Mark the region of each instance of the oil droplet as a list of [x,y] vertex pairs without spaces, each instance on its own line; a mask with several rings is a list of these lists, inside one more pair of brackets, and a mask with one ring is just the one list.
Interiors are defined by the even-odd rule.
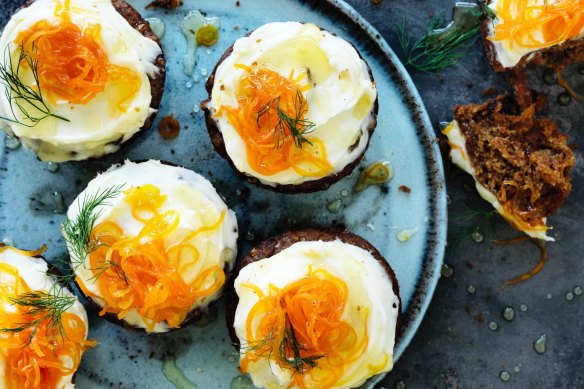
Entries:
[[565,106],[569,105],[571,102],[572,98],[569,93],[565,92],[563,92],[558,95],[557,100],[558,104]]
[[199,104],[195,104],[193,108],[193,112],[196,113],[198,113],[200,110],[201,109]]
[[255,240],[255,234],[251,231],[247,231],[245,235],[245,239],[249,241],[251,241]]
[[534,350],[539,354],[544,354],[546,350],[547,336],[548,335],[542,334],[533,344]]
[[197,373],[202,373],[203,371],[203,369],[199,367],[197,367],[196,370]]
[[[189,76],[193,76],[196,63],[196,51],[198,46],[201,45],[214,44],[220,27],[219,19],[216,17],[209,18],[204,16],[198,11],[190,11],[180,23],[180,29],[187,41],[187,52],[183,59],[183,65],[185,74]],[[215,41],[212,40],[215,35]]]
[[17,138],[6,135],[5,144],[6,148],[9,150],[14,150],[18,149],[21,145],[20,141]]
[[165,117],[160,121],[159,126],[159,132],[163,139],[167,140],[171,140],[177,138],[180,132],[180,123],[172,114]]
[[550,293],[549,292],[546,296],[547,299],[552,299],[552,294]]
[[147,18],[145,19],[149,24],[154,34],[158,36],[158,38],[162,38],[165,34],[165,32],[166,28],[164,23],[161,19],[154,17],[150,17],[152,18]]
[[556,73],[553,69],[549,68],[545,70],[542,77],[545,84],[549,85],[553,85],[557,82]]
[[406,389],[406,383],[402,380],[397,380],[395,383],[394,388],[397,389]]
[[472,285],[469,285],[467,288],[468,293],[473,294],[476,292],[476,288]]
[[14,247],[14,240],[12,238],[8,237],[4,237],[2,240],[2,243],[7,246],[11,246]]
[[520,307],[519,306],[521,312],[527,312],[528,310],[528,306],[525,304],[521,304]]
[[227,357],[227,361],[230,363],[234,363],[236,360],[236,358],[232,355],[231,355]]
[[201,76],[205,77],[209,74],[208,73],[207,69],[204,69],[204,68],[200,70]]
[[65,213],[67,209],[65,203],[62,193],[56,191],[52,193],[53,203],[54,207],[53,212],[59,214],[63,214]]
[[329,212],[334,213],[338,213],[342,206],[342,201],[341,199],[337,199],[337,200],[332,201],[327,204],[327,208]]
[[361,174],[359,178],[357,183],[354,188],[354,192],[358,193],[364,190],[368,187],[372,185],[381,185],[390,181],[393,175],[393,169],[388,161],[378,161],[366,168]]
[[572,301],[574,299],[574,295],[573,292],[567,292],[565,295],[565,299],[568,301]]
[[583,291],[582,287],[578,286],[577,285],[574,289],[574,294],[577,296],[581,296],[583,292]]
[[515,313],[514,309],[511,307],[506,307],[503,311],[502,315],[503,317],[506,321],[510,322],[514,319]]
[[502,371],[499,376],[502,382],[508,382],[511,378],[511,374],[507,371]]
[[341,192],[341,196],[344,197],[350,196],[349,195],[350,193],[348,189],[343,189]]
[[191,89],[193,87],[193,83],[190,81],[189,81],[185,83],[185,87],[188,89]]
[[401,242],[405,242],[407,241],[418,232],[418,228],[411,228],[413,229],[408,229],[400,230],[397,234],[397,240]]
[[518,365],[514,367],[514,371],[515,373],[519,373],[520,371],[520,365]]
[[177,366],[175,356],[166,356],[162,362],[162,371],[167,380],[171,383],[178,389],[193,389],[197,386],[193,383],[185,376],[183,371]]
[[433,30],[430,34],[433,42],[439,43],[454,39],[467,32],[475,28],[479,23],[479,19],[482,14],[481,8],[477,4],[466,2],[457,2],[453,10],[452,21],[444,28]]
[[196,75],[193,77],[193,81],[196,83],[199,83],[201,79],[200,78],[198,75]]
[[231,389],[252,389],[253,385],[252,381],[249,376],[245,375],[245,376],[241,375],[240,376],[236,376],[231,382],[231,386],[230,384]]
[[493,321],[492,321],[488,323],[488,328],[492,331],[494,332],[498,330],[498,328],[499,328],[497,323]]
[[52,173],[56,173],[59,170],[60,166],[58,163],[50,162],[49,161],[46,165],[46,170]]
[[472,233],[472,238],[474,242],[479,243],[480,243],[484,240],[484,236],[483,235],[480,231],[476,230]]
[[442,277],[446,278],[450,278],[452,277],[454,273],[454,269],[450,266],[447,264],[443,264],[441,271],[441,273]]
[[452,203],[452,199],[450,195],[447,195],[446,198],[447,205],[450,205]]

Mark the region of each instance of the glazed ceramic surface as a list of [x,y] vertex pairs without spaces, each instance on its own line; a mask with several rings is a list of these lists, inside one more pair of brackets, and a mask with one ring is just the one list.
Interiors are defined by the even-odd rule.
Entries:
[[[364,237],[379,249],[394,269],[400,284],[404,315],[396,345],[395,356],[397,360],[414,335],[429,304],[440,273],[446,237],[446,199],[442,166],[434,134],[423,105],[411,80],[383,38],[345,2],[332,0],[290,1],[253,0],[197,2],[188,0],[176,10],[145,9],[146,0],[129,1],[146,17],[158,17],[164,22],[166,29],[162,42],[167,61],[167,82],[161,108],[154,126],[115,154],[99,160],[55,166],[38,161],[33,153],[22,148],[13,149],[12,141],[0,135],[0,237],[21,248],[35,249],[46,243],[49,247],[46,257],[51,261],[63,256],[66,252],[60,229],[67,206],[97,173],[125,160],[161,159],[193,169],[210,180],[237,214],[241,233],[239,257],[243,256],[253,245],[270,236],[287,230],[311,226],[345,228]],[[303,195],[282,195],[254,187],[244,182],[214,150],[208,137],[199,103],[207,97],[204,82],[225,50],[238,38],[267,22],[289,20],[312,22],[352,42],[359,50],[371,68],[378,88],[379,106],[378,126],[360,168],[381,160],[391,162],[395,177],[386,185],[370,187],[358,194],[352,193],[360,170],[323,192]],[[201,388],[227,388],[238,375],[238,358],[229,340],[224,318],[224,301],[220,301],[203,321],[185,329],[164,335],[151,336],[138,332],[125,330],[102,319],[90,308],[91,337],[98,339],[99,346],[85,354],[77,379],[77,387],[163,388],[172,386],[163,373],[163,367],[174,361],[190,382]],[[221,27],[217,45],[199,48],[194,76],[184,75],[182,61],[186,51],[186,42],[178,27],[187,12],[198,8],[208,16],[219,16]],[[179,119],[182,128],[177,140],[164,141],[157,130],[159,120],[170,114]],[[404,230],[410,230],[411,238],[403,243],[396,236]],[[340,199],[342,206],[334,213],[326,206]],[[6,14],[8,5],[0,4],[0,11]],[[400,189],[402,185],[411,189],[410,194]]]

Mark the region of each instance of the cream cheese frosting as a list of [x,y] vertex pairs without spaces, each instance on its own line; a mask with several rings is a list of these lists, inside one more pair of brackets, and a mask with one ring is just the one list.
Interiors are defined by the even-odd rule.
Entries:
[[369,137],[368,127],[375,118],[373,110],[377,95],[375,84],[371,78],[368,66],[350,43],[314,25],[295,22],[278,22],[263,25],[249,35],[236,41],[230,54],[217,68],[210,101],[207,105],[222,134],[227,152],[237,169],[241,172],[260,179],[264,185],[294,185],[320,177],[305,177],[291,168],[269,176],[255,171],[248,162],[244,141],[228,120],[222,106],[237,107],[236,93],[241,79],[247,72],[237,65],[244,65],[249,67],[266,65],[286,77],[293,72],[297,74],[303,71],[308,72],[312,87],[304,93],[309,106],[307,116],[317,127],[305,138],[318,137],[325,144],[328,162],[333,166],[333,174],[337,173],[359,157],[368,145]]
[[[341,318],[355,326],[361,319],[363,310],[368,311],[367,331],[369,338],[364,353],[345,367],[343,374],[333,388],[351,388],[361,386],[369,377],[392,370],[396,326],[399,310],[399,297],[394,294],[391,280],[379,262],[367,251],[359,247],[336,240],[337,241],[310,241],[297,243],[271,257],[249,264],[242,268],[234,283],[235,290],[239,298],[233,326],[241,344],[245,345],[246,321],[254,304],[259,300],[258,295],[247,285],[253,285],[268,296],[272,287],[282,288],[306,276],[309,271],[318,271],[322,269],[345,282],[348,290],[348,300]],[[264,358],[248,364],[248,371],[256,387],[275,388],[287,387],[292,381],[291,371],[283,369],[271,359]],[[315,382],[305,381],[309,387],[319,387]]]
[[[98,24],[100,28],[100,43],[111,64],[129,68],[139,77],[140,87],[123,112],[112,106],[107,90],[100,93],[86,104],[74,104],[62,100],[50,107],[52,112],[69,120],[68,122],[51,117],[44,119],[31,127],[13,123],[5,123],[9,128],[8,132],[20,138],[23,144],[34,151],[41,160],[59,162],[97,157],[117,151],[121,144],[138,132],[145,122],[155,111],[150,108],[152,98],[149,77],[154,78],[158,77],[159,69],[153,64],[162,51],[157,43],[143,36],[136,30],[116,11],[110,0],[71,0],[71,22],[82,29],[91,24]],[[0,38],[0,48],[3,61],[7,47],[15,62],[18,58],[19,48],[14,42],[20,32],[28,30],[38,22],[44,20],[56,25],[61,21],[55,14],[55,9],[63,0],[37,0],[28,6],[22,8],[14,14],[6,26]],[[0,116],[11,118],[13,109],[20,121],[25,120],[14,103],[6,99],[3,86],[0,95]]]

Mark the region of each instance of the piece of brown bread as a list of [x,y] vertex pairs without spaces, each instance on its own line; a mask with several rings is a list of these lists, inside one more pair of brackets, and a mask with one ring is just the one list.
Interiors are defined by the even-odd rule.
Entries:
[[535,118],[535,106],[522,110],[513,98],[507,95],[503,95],[479,105],[475,104],[454,107],[454,118],[458,123],[466,144],[467,151],[478,182],[494,194],[506,210],[528,224],[536,225],[543,219],[556,212],[571,190],[569,173],[575,162],[573,152],[567,144],[567,135],[561,133],[554,122],[546,118]]

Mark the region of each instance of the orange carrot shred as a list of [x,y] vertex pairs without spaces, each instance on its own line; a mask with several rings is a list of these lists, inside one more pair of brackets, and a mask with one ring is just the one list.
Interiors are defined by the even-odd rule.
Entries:
[[[198,251],[193,242],[200,235],[218,230],[222,225],[227,211],[222,211],[216,221],[208,225],[203,225],[197,229],[177,232],[182,239],[176,243],[166,239],[172,234],[176,233],[180,223],[180,215],[174,210],[160,211],[167,199],[166,195],[162,195],[157,187],[148,184],[126,190],[124,201],[130,205],[133,217],[144,224],[136,235],[129,234],[120,226],[112,220],[106,220],[95,227],[91,234],[103,244],[89,255],[89,265],[95,275],[98,269],[106,263],[114,264],[95,280],[100,292],[99,298],[106,302],[100,315],[110,312],[122,319],[134,310],[145,320],[147,331],[153,331],[156,324],[166,322],[171,328],[179,328],[196,302],[217,292],[225,284],[225,273],[219,265],[207,264],[207,258]],[[182,275],[187,271],[196,275],[192,281],[187,282]],[[81,283],[82,290],[88,289]]]
[[[7,332],[0,333],[0,348],[4,349],[5,358],[3,387],[10,389],[27,389],[40,388],[55,389],[63,377],[72,375],[77,369],[84,351],[95,346],[96,342],[92,340],[86,340],[87,329],[85,324],[80,317],[72,313],[64,312],[61,317],[63,337],[56,333],[57,329],[50,323],[48,318],[43,319],[38,326],[32,326],[21,331],[11,333]],[[12,304],[10,299],[33,291],[20,276],[17,267],[4,263],[0,263],[0,317],[4,327],[11,328],[16,328],[43,318],[43,312],[31,313],[32,308]]]
[[[304,143],[301,149],[295,145],[295,138],[287,128],[283,134],[278,134],[279,108],[291,117],[299,116],[299,120],[304,120],[308,109],[308,103],[303,99],[304,107],[303,112],[298,112],[297,100],[299,92],[305,91],[306,87],[301,87],[297,84],[305,77],[305,72],[295,76],[293,70],[288,78],[284,77],[275,71],[263,66],[251,68],[244,65],[234,65],[248,73],[242,79],[236,93],[238,107],[221,106],[219,112],[225,111],[228,121],[235,129],[245,143],[248,163],[254,171],[267,176],[276,174],[292,168],[299,174],[305,177],[324,177],[333,171],[332,165],[328,162],[324,143],[316,137],[310,137],[310,143]],[[258,115],[261,110],[265,111],[262,115]],[[277,98],[278,104],[274,104]]]
[[[245,343],[242,347],[243,357],[239,368],[244,374],[251,363],[268,357],[284,369],[293,369],[288,362],[295,357],[294,350],[286,343],[282,343],[288,326],[292,326],[298,345],[298,350],[302,359],[312,358],[317,361],[316,367],[308,365],[301,370],[292,371],[292,381],[300,388],[314,386],[316,382],[319,388],[329,388],[341,379],[347,365],[355,361],[365,352],[369,339],[367,328],[368,314],[367,308],[361,309],[360,314],[363,318],[363,326],[358,330],[341,319],[348,300],[348,289],[345,282],[324,270],[309,271],[307,276],[280,289],[272,286],[269,294],[257,293],[259,299],[251,309],[246,320]],[[255,285],[245,284],[244,287],[259,290]]]

